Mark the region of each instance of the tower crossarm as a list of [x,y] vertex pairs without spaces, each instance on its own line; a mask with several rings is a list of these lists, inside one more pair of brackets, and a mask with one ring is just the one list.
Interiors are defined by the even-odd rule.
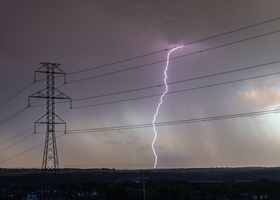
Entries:
[[39,91],[29,96],[28,101],[28,106],[31,106],[31,98],[46,99],[46,114],[39,118],[34,124],[34,132],[37,132],[36,127],[43,124],[46,125],[46,133],[44,149],[42,165],[41,178],[42,188],[46,190],[57,185],[59,178],[59,166],[55,130],[55,125],[64,125],[65,132],[66,134],[66,124],[55,112],[55,99],[64,100],[70,100],[70,108],[72,108],[72,102],[71,98],[55,87],[55,79],[58,77],[64,76],[64,81],[66,84],[66,74],[59,68],[60,64],[56,63],[41,62],[41,67],[35,71],[34,76],[34,81],[37,82],[37,73],[42,73],[47,76],[42,80],[46,80],[46,88]]

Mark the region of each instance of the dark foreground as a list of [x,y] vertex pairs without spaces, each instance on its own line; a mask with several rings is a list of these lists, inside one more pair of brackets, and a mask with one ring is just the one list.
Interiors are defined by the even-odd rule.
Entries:
[[[56,189],[49,193],[45,191],[45,195],[58,197],[55,199],[74,199],[119,200],[138,200],[143,199],[144,195],[147,200],[156,200],[217,199],[280,199],[280,168],[211,168],[207,169],[170,169],[148,170],[125,170],[103,169],[62,169],[60,172],[60,182]],[[36,169],[0,169],[0,199],[40,199],[42,192],[40,185],[40,170]],[[146,177],[144,186],[142,176]],[[143,187],[145,187],[145,195],[143,192]]]

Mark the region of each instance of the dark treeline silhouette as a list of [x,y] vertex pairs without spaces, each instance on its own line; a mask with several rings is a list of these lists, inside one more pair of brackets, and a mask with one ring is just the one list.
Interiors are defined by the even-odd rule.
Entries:
[[[55,191],[56,199],[85,199],[108,200],[143,200],[143,191],[142,176],[149,177],[145,179],[145,196],[146,200],[168,200],[172,199],[177,200],[230,199],[280,199],[280,172],[279,168],[211,168],[207,169],[168,169],[146,170],[125,170],[103,169],[61,169],[61,180],[58,187]],[[1,199],[32,199],[39,199],[42,192],[40,184],[40,169],[0,169],[0,195]]]

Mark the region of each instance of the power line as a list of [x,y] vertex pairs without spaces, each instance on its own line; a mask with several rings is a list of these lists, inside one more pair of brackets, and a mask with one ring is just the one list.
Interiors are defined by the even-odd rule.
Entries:
[[[208,85],[202,86],[186,89],[170,92],[167,94],[173,94],[177,93],[184,92],[201,89],[208,88],[221,85],[243,81],[259,78],[261,78],[269,76],[276,75],[280,74],[280,72],[274,72],[276,73],[265,74],[257,76],[249,77],[247,78],[230,81],[224,82]],[[236,72],[240,71],[254,68],[268,65],[273,64],[279,63],[280,61],[273,61],[275,62],[264,63],[266,64],[261,64],[233,70],[226,71],[208,75],[197,77],[179,81],[172,82],[168,84],[186,82],[184,81],[198,80],[196,79],[206,78],[214,76],[221,75],[229,73]],[[162,94],[154,94],[156,95],[151,95],[147,96],[128,99],[117,101],[103,103],[99,104],[89,105],[79,107],[75,107],[74,109],[78,109],[80,108],[97,106],[109,104],[135,100],[159,96]],[[16,138],[33,130],[33,128],[31,128],[1,143],[0,145],[2,145]],[[0,151],[1,152],[10,148],[16,144],[20,143],[28,138],[34,134],[31,134],[1,150]],[[99,96],[89,97],[78,99],[73,100],[73,101],[77,101],[91,98],[95,98],[100,97],[105,95],[101,95]],[[59,116],[69,111],[69,109],[59,114]],[[107,94],[106,96],[115,94],[117,93],[113,93],[111,94]],[[38,106],[40,105],[35,105]]]
[[[218,13],[216,13],[213,15],[208,16],[200,19],[201,20],[193,21],[192,22],[179,26],[175,27],[177,28],[181,28],[179,27],[190,25],[196,22],[211,18],[225,13],[241,7],[254,3],[259,0],[254,0],[248,3],[242,4],[232,8],[226,10]],[[168,48],[164,50],[162,50],[161,50],[138,56],[127,59],[125,59],[121,61],[117,61],[109,64],[105,64],[106,66],[108,65],[108,66],[132,60],[148,56],[159,53],[164,52],[165,50],[169,50]],[[149,38],[147,37],[146,37],[139,40],[122,45],[114,48],[110,48],[110,50],[115,49],[117,49],[121,47],[126,46],[132,43],[138,42],[144,39],[145,39]],[[98,68],[105,67],[105,66],[101,65],[99,66],[98,66],[83,70],[83,72]],[[173,29],[175,28],[173,28],[166,31],[162,32],[161,33],[167,32]],[[70,75],[74,73],[81,73],[77,71],[69,74]],[[159,34],[155,34],[151,36],[148,36],[150,37],[152,37]],[[98,53],[101,53],[107,51],[107,50],[103,51]]]
[[[186,89],[179,90],[175,91],[168,92],[167,94],[172,94],[190,91],[207,88],[218,86],[226,84],[234,83],[242,81],[250,80],[254,79],[261,78],[274,75],[279,75],[280,73],[280,72],[274,72],[276,73],[265,74],[257,76],[250,77],[241,79],[224,82],[217,83],[209,85],[202,86]],[[122,100],[109,102],[103,103],[98,104],[88,105],[77,107],[71,108],[74,109],[78,109],[82,108],[98,106],[116,103],[120,103],[123,102],[136,100],[148,98],[160,96],[162,94],[154,94],[156,95],[151,95],[140,97],[133,98],[129,99]],[[19,135],[9,139],[9,140],[5,142],[0,144],[1,145],[27,132],[34,129],[30,129],[24,132]],[[30,137],[32,134],[31,135],[15,143],[16,144]],[[69,111],[69,109],[59,114],[59,116]],[[7,148],[10,148],[15,145],[11,145]],[[0,153],[2,151],[1,149]],[[37,104],[36,106],[38,106]],[[5,148],[4,150],[6,150]]]
[[[165,122],[160,122],[154,124],[157,126],[166,126],[183,124],[192,123],[202,122],[220,120],[226,119],[230,119],[244,117],[248,117],[260,115],[272,114],[279,113],[280,109],[275,109],[273,110],[264,111],[252,112],[242,113],[226,115],[217,116],[200,118],[196,118],[184,120],[169,121]],[[76,134],[80,133],[97,132],[109,131],[122,130],[130,129],[147,128],[152,127],[152,124],[148,123],[150,124],[138,124],[136,125],[118,126],[104,128],[88,129],[83,129],[69,130],[68,129],[67,134]]]
[[28,107],[23,107],[25,108],[22,108],[12,114],[5,118],[0,121],[0,126],[4,125],[5,124],[19,115],[25,111]]
[[24,91],[28,89],[31,85],[33,85],[34,82],[31,83],[25,86],[21,89],[15,93],[10,97],[1,103],[0,102],[0,107],[1,107],[7,104],[8,103]]
[[[202,86],[185,89],[174,91],[173,91],[166,93],[167,95],[172,94],[184,92],[190,91],[207,88],[224,85],[226,84],[235,83],[243,81],[266,77],[274,75],[279,75],[280,73],[280,72],[275,72],[273,73],[265,74],[241,79],[229,81],[212,84],[210,84]],[[113,101],[102,103],[95,104],[89,105],[78,106],[71,108],[74,109],[79,109],[83,108],[100,106],[105,105],[119,103],[130,101],[138,100],[143,99],[155,97],[163,95],[161,94],[152,94],[154,95],[149,95],[145,96],[132,98],[128,99]]]
[[0,121],[0,126],[4,125],[5,124],[13,119],[25,111],[31,107],[30,105],[31,105],[39,101],[40,100],[37,100],[35,101],[31,104],[27,106],[20,109],[12,114],[5,118]]
[[[8,139],[1,143],[0,142],[0,146],[5,144],[23,135],[27,133],[30,133],[32,130],[32,134],[29,135],[15,142],[7,147],[2,149],[1,151],[0,149],[0,152],[2,152],[8,149],[21,142],[22,142],[27,139],[33,135],[34,135],[34,127],[31,128],[16,135]],[[58,114],[58,116],[62,115],[70,110],[70,109],[63,111],[62,113]],[[32,103],[33,104],[35,103],[40,100],[37,100]],[[36,127],[40,126],[40,124],[36,126]],[[30,105],[29,107],[31,107]],[[1,123],[0,125],[2,125]]]
[[[44,143],[42,143],[40,144],[35,146],[20,153],[14,155],[8,158],[1,161],[0,162],[1,163],[3,163],[15,158],[22,155],[35,149],[39,147],[44,145]],[[66,134],[62,134],[56,137],[56,139],[58,139],[64,135]]]
[[[7,140],[1,143],[0,142],[0,146],[6,143],[19,137],[22,135],[23,135],[30,132],[31,131],[33,131],[33,133],[32,133],[29,135],[21,139],[6,147],[1,150],[0,151],[1,152],[2,152],[16,145],[17,144],[22,142],[27,139],[33,135],[34,135],[34,127],[32,128],[31,128],[11,138],[10,138]],[[67,109],[69,110],[66,110],[59,114],[57,115],[59,116],[65,113],[71,109]],[[38,125],[37,126],[37,127],[41,125],[40,124]]]
[[[266,36],[274,34],[280,32],[280,29],[273,31],[255,36],[231,42],[224,44],[219,45],[205,49],[190,53],[170,58],[170,60],[174,60],[176,59],[185,57],[212,50],[227,46],[233,45],[239,43],[255,39]],[[89,77],[75,80],[68,82],[68,84],[75,83],[92,79],[106,76],[116,74],[133,70],[145,67],[152,65],[162,63],[167,61],[165,60],[160,60],[158,61],[153,62],[146,64],[140,65],[133,67],[116,71],[102,74]]]
[[[233,83],[261,78],[276,75],[278,75],[280,72],[273,72],[275,73],[264,74],[256,76],[240,79],[229,81],[212,84],[210,84],[203,86],[195,87],[166,93],[168,94],[172,94],[184,92],[201,89],[228,84]],[[280,61],[274,61],[276,62],[271,62],[266,64],[262,64],[245,68],[223,72],[218,73],[209,75],[192,78],[184,80],[177,81],[169,83],[167,84],[172,84],[179,83],[206,78],[215,76],[223,74],[230,73],[252,68],[254,67],[258,67],[279,63]],[[162,85],[158,85],[156,86],[152,86],[135,89],[124,91],[112,93],[107,94],[81,98],[72,100],[73,102],[103,97],[116,95],[126,93],[142,90],[153,88],[161,86]],[[152,95],[144,96],[140,97],[136,97],[134,98],[121,100],[102,103],[76,107],[71,108],[73,109],[88,107],[92,107],[110,104],[136,100],[155,97],[162,95],[163,94],[154,94]],[[34,107],[44,106],[46,104],[41,104],[37,105],[31,106]],[[57,102],[60,103],[66,103],[64,102]]]
[[[248,70],[258,68],[263,67],[274,64],[280,63],[280,60],[276,60],[278,61],[273,61],[256,65],[240,68],[232,70],[225,71],[211,74],[186,79],[177,81],[169,82],[168,81],[168,85],[176,84],[186,82],[197,80],[201,79],[208,78],[216,76],[223,75],[236,72]],[[157,84],[155,85],[144,87],[138,88],[122,91],[104,94],[89,97],[85,97],[71,100],[74,102],[75,101],[79,101],[91,99],[104,97],[122,94],[133,92],[150,89],[159,87],[164,86],[161,84]],[[40,105],[35,105],[38,106],[42,106],[46,104],[38,104]],[[59,103],[64,103],[63,101],[61,102],[56,102]]]
[[[31,83],[25,86],[17,92],[15,93],[9,98],[0,104],[0,107],[4,106],[6,104],[16,97],[24,91],[28,89],[34,82]],[[17,79],[13,80],[13,83],[9,84],[10,85],[5,88],[5,89],[1,89],[1,93],[4,90],[4,91],[8,88],[14,85],[21,80],[28,74],[29,74],[30,71],[34,71],[32,70],[34,69],[30,70],[25,73],[20,75]],[[38,65],[37,64],[35,68],[37,68]]]
[[[274,61],[266,63],[255,65],[238,69],[221,72],[205,75],[192,78],[190,78],[182,80],[170,82],[168,82],[168,85],[176,84],[186,82],[197,80],[201,79],[208,78],[216,76],[223,75],[236,72],[248,70],[262,67],[274,64],[280,63],[280,60],[276,61]],[[127,90],[123,91],[105,94],[98,95],[94,96],[81,98],[77,99],[73,99],[73,101],[78,101],[90,99],[98,98],[116,95],[133,92],[138,91],[155,88],[163,86],[163,84],[158,84],[156,85],[155,85],[144,87]],[[63,102],[57,102],[60,103],[65,103]]]
[[[280,18],[280,17],[275,17],[277,18],[274,18],[257,23],[246,26],[236,29],[228,31],[218,34],[204,38],[200,39],[190,42],[183,44],[182,45],[186,46],[200,42],[201,42],[212,39],[227,35],[233,33],[241,31],[252,28],[258,26],[276,21],[278,21]],[[129,61],[145,57],[156,54],[164,52],[169,50],[172,48],[166,48],[164,49],[163,49],[152,52],[145,54],[140,55],[133,57],[121,60],[110,63],[97,66],[91,67],[87,69],[79,70],[73,72],[67,73],[67,75],[71,75],[88,71],[101,68],[107,67],[113,65],[118,64]]]
[[267,62],[269,63],[264,63],[256,65],[246,67],[232,70],[221,72],[216,73],[202,76],[186,79],[184,80],[176,81],[168,83],[168,85],[169,85],[185,82],[196,80],[212,77],[216,76],[223,75],[231,73],[253,69],[263,67],[270,65],[276,64],[280,63],[280,60],[276,60],[278,61]]
[[[161,122],[155,123],[156,126],[166,126],[183,124],[194,123],[212,121],[228,119],[231,119],[245,117],[249,117],[261,115],[271,114],[275,114],[280,112],[280,109],[274,109],[270,110],[264,111],[249,112],[233,114],[224,115],[208,117],[196,118],[180,120]],[[97,132],[110,131],[123,130],[130,129],[147,128],[152,127],[152,123],[147,123],[145,124],[128,125],[120,126],[116,126],[104,128],[84,129],[67,130],[67,134],[75,134],[82,133]]]
[[15,158],[26,153],[31,151],[32,150],[37,148],[45,144],[43,143],[40,144],[35,146],[27,150],[20,153],[16,154],[11,157],[8,158],[1,161],[0,162],[1,163],[3,163]]
[[142,30],[122,36],[118,38],[110,40],[111,41],[106,41],[102,43],[97,44],[93,46],[83,49],[82,50],[70,53],[63,56],[57,57],[54,59],[58,59],[66,57],[83,52],[87,51],[94,48],[108,44],[133,36],[141,34],[141,33],[149,31],[154,29],[171,23],[182,19],[190,17],[209,10],[215,8],[233,1],[234,0],[229,0],[221,3],[219,3],[215,5],[211,5],[210,7],[202,9],[197,11],[171,20],[148,28],[146,28]]
[[10,138],[1,143],[0,142],[0,146],[5,144],[21,136],[22,135],[27,134],[25,133],[29,133],[29,132],[34,130],[33,126],[32,128],[29,129],[18,134],[17,135]]
[[[269,76],[276,75],[280,74],[280,72],[274,72],[276,73],[265,74],[257,76],[241,79],[230,81],[224,82],[208,85],[202,86],[186,89],[170,92],[167,94],[172,94],[184,92],[201,89],[213,87],[231,83],[235,83],[237,82],[249,80],[266,77]],[[194,80],[211,77],[214,76],[221,75],[234,72],[251,69],[268,65],[279,63],[280,61],[273,61],[275,62],[271,62],[243,68],[221,72],[213,74],[202,76],[174,82],[168,83],[169,85],[171,84]],[[91,105],[82,106],[73,108],[73,109],[77,109],[87,107],[91,107],[104,105],[123,102],[136,100],[154,97],[160,96],[162,94],[154,94],[156,95],[151,95],[147,96],[128,99],[103,103]],[[74,101],[79,101],[93,98],[97,98],[105,96],[107,96],[124,93],[126,91],[121,91],[123,92],[101,95],[92,97],[88,97],[77,99],[72,100]],[[30,129],[16,136],[11,138],[4,142],[0,144],[1,145],[10,141],[20,136],[21,135],[31,131],[33,128]],[[57,115],[59,116],[69,111],[69,109]],[[31,106],[33,107],[42,106],[45,104],[41,104],[39,105]],[[153,87],[157,87],[155,86],[152,86],[149,88]],[[12,144],[9,148],[13,146]],[[136,89],[136,91],[138,90],[140,89]],[[63,103],[65,102],[60,102]]]
[[33,135],[35,133],[31,133],[33,134],[30,134],[19,140],[15,142],[4,148],[0,150],[0,153],[10,148],[23,141],[27,139]]
[[[272,114],[276,114],[280,112],[280,109],[274,109],[272,110],[262,111],[250,112],[234,114],[223,115],[217,116],[198,118],[189,119],[183,120],[170,121],[162,122],[155,123],[156,126],[163,126],[178,125],[183,124],[194,123],[212,121],[228,119],[231,119],[245,117],[250,117],[262,115]],[[123,130],[130,129],[147,128],[152,127],[152,124],[148,123],[150,124],[142,124],[132,125],[118,126],[103,128],[87,129],[83,129],[69,130],[68,129],[67,134],[62,134],[57,137],[57,139],[68,134],[79,134],[83,133],[100,132],[110,131]],[[43,143],[40,144],[35,146],[20,153],[14,155],[8,158],[1,161],[0,162],[1,163],[3,163],[31,151],[45,144]]]
[[38,65],[35,66],[37,67],[35,67],[31,70],[28,71],[23,74],[19,74],[21,75],[19,76],[15,79],[13,79],[12,83],[8,84],[8,87],[6,84],[5,90],[3,87],[0,91],[2,92],[4,89],[4,91],[8,88],[14,85],[25,77],[25,76],[38,67]]
[[[176,84],[206,78],[212,77],[220,75],[223,75],[231,73],[236,72],[252,69],[262,67],[269,65],[280,63],[280,61],[273,61],[271,62],[265,63],[247,67],[221,72],[216,73],[197,77],[171,82],[168,83],[168,85]],[[230,81],[214,84],[186,89],[181,90],[167,93],[167,94],[171,94],[175,93],[188,91],[206,88],[221,85],[238,82],[248,80],[256,79],[279,74],[279,72],[275,72],[273,73],[265,74],[236,80]],[[99,95],[89,97],[85,97],[71,100],[74,102],[77,101],[81,101],[91,99],[105,97],[122,94],[138,91],[160,87],[163,85],[161,83],[160,85],[156,85],[139,88],[128,90],[118,92],[110,93]],[[135,100],[159,96],[162,94],[153,94],[155,95],[151,95],[142,97],[137,97],[135,98],[116,101],[97,104],[93,104],[92,106],[96,106],[109,104],[122,102]],[[36,107],[43,106],[46,104],[38,104],[31,107]],[[59,103],[66,103],[63,101],[61,102],[56,102]]]
[[[251,116],[268,114],[275,113],[279,113],[280,109],[274,109],[274,110],[251,112],[235,114],[218,116],[213,117],[197,118],[185,120],[181,120],[165,122],[161,122],[154,124],[157,126],[161,126],[191,123],[209,121],[225,119],[228,119],[240,117],[247,117]],[[98,132],[106,131],[121,130],[129,129],[142,128],[151,127],[151,124],[142,124],[138,125],[120,126],[104,128],[92,129],[86,129],[68,130],[67,133],[71,133],[71,134],[75,133]],[[274,73],[263,75],[248,78],[236,80],[220,83],[218,83],[210,85],[193,88],[171,92],[167,93],[169,94],[198,89],[207,88],[224,84],[247,80],[255,78],[258,78],[273,75],[280,74],[280,72],[275,72],[277,73]],[[12,144],[5,148],[0,151],[1,152],[8,149],[21,142],[29,138],[29,137],[33,135],[31,134]],[[40,145],[34,147],[22,153],[16,155],[10,158],[0,162],[1,163],[9,160],[20,155],[40,146],[44,144],[40,144]],[[142,98],[146,98],[151,97],[153,96],[148,96],[144,97],[139,97]],[[59,115],[63,114],[69,110],[67,110],[60,114]],[[24,134],[30,130],[26,131],[21,134]],[[79,108],[80,107],[76,107],[75,109]],[[93,106],[95,105],[91,105],[89,106]],[[12,138],[8,140],[12,140]],[[19,136],[14,137],[15,138]],[[161,94],[157,95],[158,96]],[[105,103],[108,104],[110,103]]]

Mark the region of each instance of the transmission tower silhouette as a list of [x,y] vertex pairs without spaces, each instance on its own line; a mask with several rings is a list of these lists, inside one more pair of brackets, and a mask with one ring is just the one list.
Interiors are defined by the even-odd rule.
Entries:
[[41,176],[41,183],[43,187],[52,185],[53,186],[58,185],[59,179],[59,163],[57,149],[55,130],[55,125],[57,124],[64,125],[64,130],[66,134],[66,124],[55,112],[55,100],[57,99],[70,101],[70,108],[72,108],[72,102],[71,98],[56,88],[55,87],[55,77],[63,77],[66,84],[66,74],[59,68],[60,64],[54,63],[41,62],[40,64],[42,65],[39,69],[35,71],[34,76],[34,81],[38,83],[37,76],[38,73],[42,74],[46,74],[46,88],[39,91],[29,96],[28,101],[28,106],[31,106],[31,98],[46,99],[46,114],[37,120],[34,124],[34,133],[38,132],[36,131],[37,127],[41,124],[46,124],[46,134],[44,148],[42,165]]

